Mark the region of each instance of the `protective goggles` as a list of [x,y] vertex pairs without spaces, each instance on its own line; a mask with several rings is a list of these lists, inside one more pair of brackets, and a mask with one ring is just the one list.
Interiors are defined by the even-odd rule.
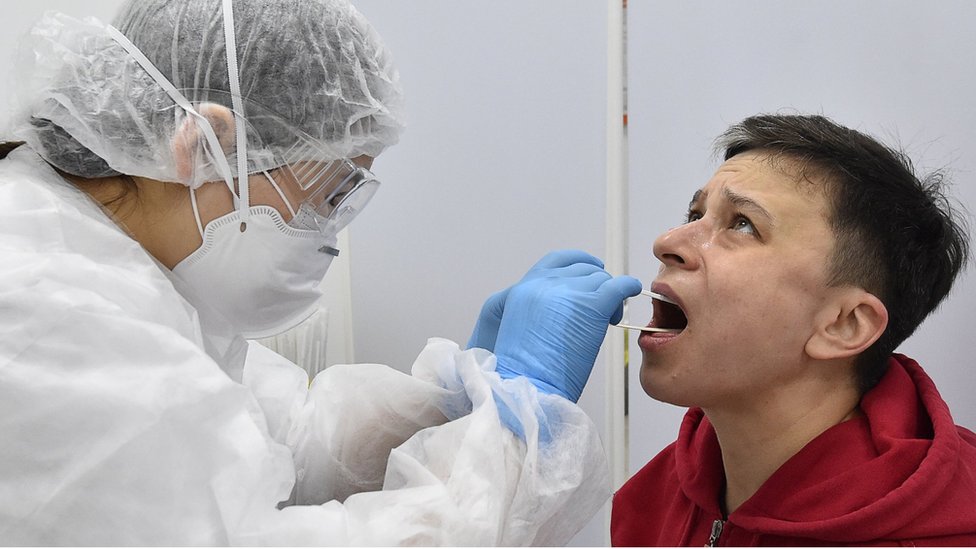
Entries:
[[367,169],[357,165],[348,158],[329,162],[320,162],[303,160],[287,163],[280,167],[264,173],[284,202],[293,220],[291,224],[297,228],[339,231],[346,227],[366,205],[378,189],[381,182]]

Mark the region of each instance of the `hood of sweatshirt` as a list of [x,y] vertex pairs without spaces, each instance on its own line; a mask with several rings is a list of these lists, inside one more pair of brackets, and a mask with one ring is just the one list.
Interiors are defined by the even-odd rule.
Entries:
[[[892,355],[888,371],[879,384],[861,399],[862,416],[839,424],[812,441],[776,471],[751,498],[728,517],[731,522],[750,531],[762,534],[852,543],[883,539],[913,539],[976,532],[976,434],[955,425],[947,406],[932,381],[915,361],[902,355]],[[700,409],[692,409],[685,418],[675,449],[678,478],[684,493],[701,508],[716,514],[724,482],[721,452],[713,428]]]

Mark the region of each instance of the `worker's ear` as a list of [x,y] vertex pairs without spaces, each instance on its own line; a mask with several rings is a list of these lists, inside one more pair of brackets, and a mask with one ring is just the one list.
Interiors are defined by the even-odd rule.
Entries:
[[849,286],[833,289],[823,308],[816,317],[814,330],[805,347],[805,351],[811,358],[825,360],[853,357],[867,349],[883,334],[888,322],[888,315],[886,307],[877,297],[863,289]]
[[[196,117],[187,115],[171,139],[171,149],[176,165],[177,175],[180,181],[188,184],[193,183],[194,170],[207,145],[205,135],[199,124],[203,123]],[[216,136],[224,153],[228,154],[232,151],[235,143],[235,121],[232,111],[224,106],[212,103],[203,103],[196,106],[196,111],[208,121]]]

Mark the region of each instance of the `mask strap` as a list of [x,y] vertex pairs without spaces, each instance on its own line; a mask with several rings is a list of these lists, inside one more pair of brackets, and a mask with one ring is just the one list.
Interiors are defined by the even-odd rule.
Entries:
[[191,188],[189,191],[190,193],[192,211],[193,211],[196,224],[202,240],[204,239],[204,231],[199,211],[195,193],[195,190]]
[[207,118],[198,113],[192,105],[175,87],[130,40],[113,26],[109,25],[106,28],[108,33],[147,73],[171,98],[178,105],[186,112],[196,118],[203,132],[217,166],[236,202],[238,198],[234,192],[234,185],[232,173],[219,141],[212,127]]
[[240,201],[238,208],[241,221],[241,231],[245,231],[249,213],[249,182],[247,166],[247,139],[243,103],[240,91],[239,74],[232,0],[223,0],[222,6],[226,52],[229,82],[234,114],[237,119],[235,126],[236,132],[236,146],[238,169],[238,183],[240,195]]
[[296,217],[296,211],[294,210],[286,196],[277,184],[273,178],[268,171],[264,170],[262,172],[280,197],[281,198],[292,217],[292,218]]

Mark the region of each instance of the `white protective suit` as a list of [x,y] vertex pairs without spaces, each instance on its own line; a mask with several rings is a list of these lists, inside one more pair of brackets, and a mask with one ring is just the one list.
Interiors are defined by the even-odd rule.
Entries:
[[[408,376],[383,365],[336,365],[319,374],[308,388],[305,372],[267,349],[235,338],[219,353],[209,347],[194,310],[174,287],[166,271],[95,204],[24,146],[0,162],[0,441],[0,543],[16,545],[360,545],[483,545],[562,544],[569,540],[609,497],[607,466],[594,426],[577,406],[559,397],[539,394],[524,378],[502,382],[494,372],[494,357],[484,350],[462,350],[450,340],[430,339]],[[501,425],[492,392],[505,399],[526,428],[525,442]],[[551,436],[539,441],[540,421]]]

